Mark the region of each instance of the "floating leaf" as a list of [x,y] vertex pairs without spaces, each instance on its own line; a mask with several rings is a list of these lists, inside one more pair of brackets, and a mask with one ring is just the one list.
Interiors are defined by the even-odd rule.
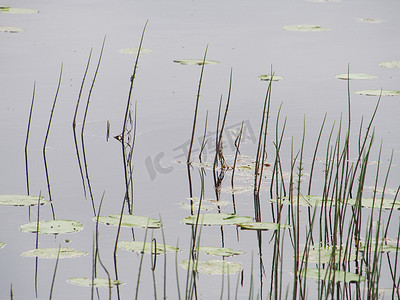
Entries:
[[[219,214],[200,214],[199,219],[199,224],[208,225],[234,225],[251,221],[253,219],[250,217],[244,216],[240,216],[232,214],[221,213]],[[187,218],[183,218],[182,222],[189,225],[196,225],[197,215],[192,215]]]
[[[342,251],[341,253],[339,247],[335,248],[335,252],[333,247],[327,246],[315,246],[308,249],[308,256],[306,259],[305,255],[303,259],[304,263],[307,259],[308,263],[327,263],[332,260],[332,255],[334,251],[335,253],[335,261],[336,263],[341,262],[354,261],[357,257],[353,254],[352,253],[349,260],[348,255],[347,253],[345,257],[344,255],[344,251],[342,246]],[[301,253],[300,254],[300,258],[303,257],[303,252]]]
[[[122,220],[121,226],[128,227],[139,227],[146,228],[146,226],[149,228],[156,229],[161,227],[161,221],[143,216],[125,215],[123,215]],[[112,214],[114,215],[104,216],[100,216],[98,221],[107,225],[112,225],[119,226],[120,216],[119,214]],[[93,220],[96,221],[98,217],[94,217]]]
[[[122,54],[128,54],[132,55],[133,54],[137,54],[139,50],[138,48],[123,48],[125,49],[121,49],[118,51]],[[141,54],[148,54],[152,52],[152,50],[150,49],[143,49],[143,47],[140,51]]]
[[0,6],[0,13],[17,14],[32,14],[39,13],[39,11],[37,10],[32,9],[14,8],[6,6]]
[[[77,232],[83,229],[83,226],[80,222],[68,220],[51,220],[47,221],[39,221],[39,233],[45,234],[49,234],[70,233]],[[26,232],[37,233],[37,222],[32,222],[30,223],[21,225],[20,227],[21,231]]]
[[358,22],[371,23],[376,24],[384,22],[384,20],[382,20],[371,18],[358,18],[357,20]]
[[[117,246],[125,250],[134,252],[138,252],[142,253],[143,251],[143,245],[144,247],[144,253],[150,254],[161,254],[165,252],[174,252],[179,251],[179,248],[173,247],[173,246],[156,243],[156,249],[154,249],[155,244],[152,242],[148,242],[144,243],[139,241],[120,241]],[[164,248],[165,246],[165,250],[164,252]]]
[[[184,59],[180,60],[175,60],[172,62],[178,63],[184,65],[202,65],[203,63],[203,59]],[[218,63],[220,62],[211,60],[207,60],[206,59],[205,64],[220,64]]]
[[[0,195],[0,205],[15,206],[32,206],[37,205],[39,201],[39,197],[37,196],[16,195]],[[43,200],[43,196],[40,199],[40,204],[43,205],[47,203],[51,203],[49,201]]]
[[244,230],[278,230],[279,228],[282,229],[291,228],[291,226],[286,224],[280,224],[280,227],[278,223],[260,222],[245,222],[247,223],[242,223],[238,224],[239,227]]
[[[400,201],[396,201],[393,199],[383,199],[383,201],[382,202],[382,198],[375,198],[375,202],[372,198],[362,198],[361,201],[361,207],[370,208],[374,207],[372,208],[380,209],[382,203],[382,209],[391,209],[393,205],[394,210],[395,209],[400,209]],[[357,200],[358,199],[348,199],[346,204],[353,205],[358,205]]]
[[6,243],[4,242],[0,242],[0,249],[4,247]]
[[[323,200],[322,197],[318,196],[310,195],[305,195],[307,196],[300,195],[299,200],[299,202],[296,195],[292,200],[293,200],[293,205],[297,205],[298,202],[301,207],[302,206],[312,206],[310,207],[321,206],[324,202],[325,206],[328,203],[330,205],[331,200],[326,200],[328,199]],[[284,197],[278,202],[281,204],[288,205],[292,204],[288,197]],[[269,199],[270,202],[277,203],[277,199]]]
[[372,89],[368,89],[366,90],[362,90],[354,92],[357,94],[371,96],[381,96],[379,95],[386,96],[393,96],[400,95],[400,91],[394,90],[390,90]]
[[190,265],[188,265],[188,260],[184,260],[179,264],[186,269],[195,270],[199,273],[207,274],[211,275],[230,274],[236,274],[242,270],[242,265],[239,263],[229,262],[221,260],[198,261],[194,262],[195,264],[194,266],[192,261],[190,261]]
[[239,250],[235,250],[228,248],[212,247],[204,246],[200,246],[199,249],[200,252],[205,253],[209,255],[223,256],[226,257],[237,255],[242,255],[246,253],[244,252]]
[[289,31],[298,31],[309,32],[326,31],[331,30],[331,29],[318,25],[312,25],[305,24],[301,25],[292,25],[284,26],[283,29]]
[[276,75],[266,74],[267,75],[262,75],[258,76],[259,79],[263,81],[270,81],[272,77],[272,81],[278,81],[283,79],[283,77]]
[[[400,251],[400,249],[393,245],[388,244],[384,244],[380,243],[379,245],[378,243],[378,248],[377,248],[380,253],[396,252]],[[374,243],[373,242],[370,246],[369,250],[373,252],[375,251],[376,244]],[[359,251],[364,252],[366,251],[366,246],[364,245],[360,245],[359,247]]]
[[306,268],[302,270],[301,269],[300,276],[303,277],[319,280],[331,281],[335,280],[335,282],[356,282],[365,281],[365,278],[361,276],[358,274],[336,270],[336,271],[329,269],[314,269]]
[[123,284],[123,282],[118,280],[110,280],[107,278],[94,278],[92,281],[92,278],[74,277],[76,278],[70,278],[66,281],[68,282],[75,285],[87,287],[91,287],[92,285],[95,287],[115,287],[115,286]]
[[400,68],[400,61],[390,61],[386,62],[383,62],[378,65],[384,67],[389,68]]
[[338,79],[346,80],[350,79],[350,80],[354,79],[356,80],[371,79],[380,78],[377,76],[368,74],[358,73],[353,73],[348,74],[347,73],[343,74],[339,74],[334,77]]
[[8,26],[0,26],[0,32],[16,33],[23,32],[23,29],[18,27]]
[[55,259],[57,258],[59,250],[60,250],[59,258],[74,258],[83,256],[89,254],[86,252],[78,251],[78,250],[71,248],[68,247],[64,248],[49,248],[35,249],[27,251],[21,254],[21,256],[28,257],[48,258]]

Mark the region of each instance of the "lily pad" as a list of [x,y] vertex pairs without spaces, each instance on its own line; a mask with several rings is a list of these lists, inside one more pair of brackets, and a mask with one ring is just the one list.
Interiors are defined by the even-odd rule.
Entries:
[[357,21],[360,22],[367,23],[371,23],[376,24],[384,22],[384,20],[374,19],[375,18],[370,18],[366,17],[368,18],[358,18]]
[[205,246],[200,246],[199,249],[200,252],[205,253],[209,255],[223,256],[226,257],[237,255],[243,255],[246,253],[244,252],[239,250],[235,250],[228,248],[213,247]]
[[[232,214],[220,213],[218,214],[200,214],[199,219],[199,224],[206,225],[236,225],[240,223],[250,222],[253,218],[246,216],[240,216]],[[188,217],[183,219],[182,222],[189,225],[195,225],[196,223],[197,215],[192,215]]]
[[0,242],[0,249],[4,247],[6,243],[4,242]]
[[[127,215],[123,215],[122,220],[121,226],[128,227],[139,227],[146,228],[146,227],[154,229],[161,228],[161,221],[143,216]],[[120,216],[119,214],[111,214],[113,215],[105,216],[100,216],[98,221],[107,225],[112,225],[119,226]],[[96,221],[98,217],[94,217],[93,220]]]
[[283,27],[284,30],[289,31],[296,31],[309,32],[328,31],[332,29],[330,29],[319,25],[315,25],[304,24],[300,25],[288,25]]
[[74,285],[87,287],[91,287],[92,285],[95,287],[115,287],[115,286],[123,284],[123,282],[118,280],[110,280],[107,278],[94,278],[92,281],[92,278],[77,277],[71,278],[70,278],[66,281]]
[[352,73],[348,74],[347,73],[343,74],[339,74],[334,77],[338,79],[346,80],[351,79],[349,80],[356,79],[354,80],[372,79],[379,78],[378,76],[374,75],[359,73]]
[[[178,63],[184,65],[203,65],[203,59],[183,59],[181,60],[175,60],[172,62]],[[210,60],[206,60],[204,63],[207,64],[218,64],[221,62]]]
[[[322,197],[318,196],[310,195],[305,195],[307,196],[300,195],[299,202],[297,200],[297,196],[294,196],[293,203],[293,205],[297,205],[298,202],[300,206],[309,206],[311,207],[320,206],[324,203],[330,205],[331,200],[323,200]],[[290,205],[291,201],[287,197],[283,197],[280,202],[282,204],[286,205]],[[277,203],[277,199],[269,199],[270,202]]]
[[[137,54],[139,50],[138,48],[124,48],[119,50],[119,52],[122,54],[128,54],[130,55]],[[152,50],[150,49],[141,49],[140,52],[142,54],[148,54],[152,52]]]
[[371,96],[381,96],[379,95],[386,96],[393,96],[400,95],[400,91],[394,90],[390,90],[372,89],[368,89],[366,90],[362,90],[354,92],[357,94]]
[[[327,246],[315,246],[308,249],[308,257],[307,259],[308,263],[327,263],[331,260],[334,249],[333,247]],[[345,260],[346,262],[349,261],[347,253],[345,257],[344,255],[343,248],[341,254],[338,246],[335,251],[335,261],[337,262]],[[350,259],[350,261],[354,261],[357,257],[353,254],[351,254]],[[303,257],[304,252],[300,254],[300,257]],[[306,257],[304,257],[304,261],[306,261]]]
[[49,248],[35,249],[27,251],[22,253],[21,256],[28,257],[48,258],[52,259],[56,259],[58,255],[59,249],[60,251],[59,258],[74,258],[83,256],[88,254],[87,252],[79,251],[75,249],[67,247],[65,248]]
[[0,26],[0,32],[15,33],[23,32],[24,30],[22,28],[10,26]]
[[272,78],[272,81],[279,81],[283,79],[283,77],[276,75],[266,74],[267,75],[262,75],[258,76],[259,79],[263,81],[271,81]]
[[[221,260],[211,260],[207,261],[196,261],[194,266],[192,260],[189,267],[192,270],[196,269],[197,272],[200,273],[212,275],[230,274],[236,274],[242,270],[242,265],[239,263],[229,262]],[[188,260],[183,260],[180,264],[183,268],[188,269]]]
[[[13,206],[32,206],[37,205],[39,201],[39,197],[37,196],[17,195],[0,195],[0,205]],[[42,196],[40,199],[40,204],[43,205],[50,202],[46,200],[45,199],[44,201]]]
[[[279,229],[279,225],[278,223],[260,222],[245,222],[247,223],[242,223],[238,224],[239,227],[244,230],[277,230]],[[292,228],[290,227],[292,226],[285,224],[280,224],[280,229]]]
[[17,14],[32,14],[39,13],[39,11],[34,9],[15,8],[14,8],[6,6],[0,6],[0,13]]
[[319,280],[327,280],[331,281],[335,280],[335,282],[356,282],[365,281],[365,278],[361,276],[358,274],[336,270],[336,271],[329,269],[313,269],[307,268],[309,269],[304,269],[300,272],[300,276],[303,277]]
[[[51,220],[47,221],[39,221],[39,233],[46,234],[51,234],[70,233],[77,232],[83,229],[83,225],[79,222],[70,220]],[[32,222],[30,223],[21,225],[20,227],[21,231],[26,232],[37,233],[37,222]]]
[[389,68],[400,68],[400,61],[389,61],[387,62],[383,62],[379,64],[379,66]]
[[[117,246],[125,250],[133,252],[138,252],[142,253],[144,247],[144,253],[148,254],[152,253],[153,254],[162,254],[165,252],[174,252],[179,251],[179,248],[178,248],[168,245],[161,244],[157,243],[156,245],[156,249],[154,249],[154,243],[150,242],[146,242],[144,246],[144,242],[136,241],[120,241]],[[164,248],[165,246],[165,250],[164,252]]]
[[[384,244],[380,243],[382,244],[378,244],[378,251],[381,253],[396,252],[400,251],[400,249],[393,245],[388,244]],[[366,251],[366,247],[365,245],[361,245],[360,247],[359,245],[359,251],[364,252]],[[375,243],[372,243],[370,247],[370,251],[374,251],[375,249]]]
[[[373,208],[371,207],[378,209],[381,207],[381,202],[382,204],[382,209],[391,209],[393,205],[394,210],[395,209],[400,209],[400,201],[394,201],[394,199],[383,199],[383,202],[381,198],[375,198],[374,202],[372,198],[362,198],[361,201],[361,206],[367,208]],[[356,199],[348,199],[347,202],[350,205],[355,205],[357,204]]]

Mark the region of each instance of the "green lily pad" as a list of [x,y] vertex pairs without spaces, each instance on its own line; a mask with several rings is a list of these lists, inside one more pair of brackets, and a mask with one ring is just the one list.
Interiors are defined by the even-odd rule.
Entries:
[[87,287],[91,287],[93,282],[93,287],[114,287],[118,285],[125,284],[121,281],[117,280],[110,280],[107,278],[94,278],[92,281],[92,278],[77,277],[71,278],[70,278],[66,281],[74,285]]
[[390,61],[386,62],[383,62],[378,65],[384,67],[389,68],[400,68],[400,61]]
[[[297,205],[297,203],[301,206],[311,206],[309,207],[321,206],[323,203],[330,205],[331,200],[323,200],[322,197],[318,196],[310,195],[305,195],[307,196],[300,195],[299,202],[298,203],[297,201],[297,196],[294,196],[293,203],[293,205]],[[283,197],[280,203],[286,205],[290,205],[291,201],[287,197]],[[269,199],[269,201],[274,203],[278,203],[277,199]]]
[[200,246],[199,249],[200,252],[205,253],[209,255],[223,256],[226,257],[237,255],[243,255],[246,253],[244,252],[239,250],[235,250],[228,248],[212,247],[204,246]]
[[283,27],[284,30],[289,31],[295,31],[308,32],[327,31],[332,30],[330,29],[319,25],[315,25],[304,24],[300,25],[288,25]]
[[[251,217],[234,215],[235,214],[218,213],[220,214],[200,214],[199,219],[199,224],[206,225],[235,225],[241,223],[249,222],[253,219]],[[188,217],[183,219],[182,222],[189,225],[195,225],[196,223],[197,215],[192,215]]]
[[[387,244],[378,244],[378,251],[381,253],[396,252],[400,251],[400,249],[393,245]],[[359,251],[364,252],[366,251],[366,246],[364,245],[360,245],[359,247]],[[375,249],[375,245],[377,244],[372,243],[369,250],[372,251],[376,250]]]
[[[372,198],[362,198],[361,201],[361,207],[370,208],[374,208],[379,209],[381,206],[381,202],[382,204],[382,209],[391,209],[393,205],[394,210],[395,209],[400,209],[400,201],[395,201],[394,203],[394,199],[383,199],[383,203],[381,198],[375,198],[375,203]],[[347,202],[350,205],[355,205],[357,204],[357,200],[355,199],[348,199]]]
[[[175,60],[172,62],[178,63],[184,65],[203,65],[203,59],[183,59],[181,60]],[[210,60],[206,60],[204,63],[207,64],[218,64],[221,62]]]
[[[278,223],[260,222],[247,222],[245,223],[236,224],[242,229],[245,230],[277,230],[279,229],[279,225]],[[280,224],[280,229],[292,228],[290,227],[292,226],[285,224]]]
[[368,18],[358,18],[357,21],[360,22],[367,23],[371,23],[376,24],[384,22],[384,20],[374,19],[375,18],[370,18],[366,17]]
[[266,74],[267,75],[262,75],[258,76],[259,79],[263,81],[271,81],[272,78],[272,81],[279,81],[283,79],[283,77],[276,75]]
[[328,269],[313,269],[307,268],[309,269],[304,269],[300,272],[300,276],[303,277],[319,280],[331,281],[335,280],[335,282],[358,282],[365,281],[365,278],[357,274],[337,270],[335,271]]
[[154,243],[150,242],[146,242],[144,246],[144,242],[136,241],[120,241],[117,246],[125,250],[133,252],[138,252],[142,253],[143,252],[147,254],[162,254],[166,252],[174,252],[179,251],[179,248],[178,248],[168,245],[161,244],[157,243],[156,245],[156,249],[154,249]]
[[[308,263],[327,263],[332,260],[331,259],[334,250],[333,247],[327,246],[315,246],[308,249],[308,257],[307,259]],[[337,247],[335,251],[335,262],[339,262],[339,258],[341,263],[345,259],[346,263],[348,261],[354,261],[357,257],[353,254],[350,255],[350,260],[348,259],[348,255],[347,253],[345,258],[344,256],[343,247],[342,248],[342,253],[340,253],[340,249]],[[300,254],[300,258],[303,257],[303,252],[301,253]],[[304,257],[304,261],[306,261],[306,257]]]
[[[37,205],[39,201],[39,197],[37,196],[17,195],[0,195],[0,205],[13,206],[32,206]],[[51,203],[49,202],[51,201],[43,200],[43,197],[41,197],[40,200],[40,204],[43,205],[47,203]]]
[[[150,218],[143,216],[127,215],[123,215],[122,220],[121,226],[128,227],[139,227],[146,228],[146,227],[154,229],[161,228],[161,222],[158,220],[151,218]],[[112,214],[114,215],[104,216],[100,216],[98,221],[107,225],[112,225],[119,226],[120,216],[119,214]],[[93,220],[96,221],[98,217],[94,217]]]
[[[236,274],[242,270],[242,265],[239,263],[229,262],[221,260],[210,260],[206,261],[196,261],[194,266],[192,260],[189,267],[192,270],[196,269],[197,272],[200,273],[212,275],[230,274]],[[183,260],[180,264],[183,268],[188,269],[188,260]]]
[[65,248],[49,248],[35,249],[27,251],[22,253],[21,256],[28,257],[48,258],[52,259],[56,259],[58,255],[59,249],[60,251],[59,258],[74,258],[83,256],[89,254],[86,252],[78,251],[78,250],[71,248],[67,247]]
[[354,80],[352,79],[357,80],[372,79],[379,78],[378,76],[374,75],[359,73],[352,73],[348,74],[347,73],[343,74],[339,74],[335,76],[335,78],[345,80],[349,80],[347,79]]
[[372,89],[365,89],[367,90],[362,90],[354,92],[357,94],[371,96],[381,96],[379,95],[386,96],[393,96],[400,95],[400,91],[394,90],[390,90]]
[[5,242],[0,242],[0,249],[4,247],[6,244]]
[[15,33],[23,32],[24,30],[22,28],[10,26],[0,26],[0,32]]
[[[138,53],[139,49],[137,48],[124,48],[119,50],[119,52],[122,54],[126,54],[133,55]],[[150,49],[141,49],[140,52],[142,54],[148,54],[152,52],[152,50]]]
[[32,14],[39,13],[39,11],[34,9],[28,9],[18,8],[14,8],[6,6],[2,6],[1,8],[0,6],[0,13],[17,14]]
[[[46,234],[51,234],[70,233],[77,232],[83,229],[83,225],[79,222],[70,220],[51,220],[47,221],[39,221],[39,233]],[[37,222],[32,222],[30,223],[21,225],[20,228],[21,231],[26,232],[37,233]]]

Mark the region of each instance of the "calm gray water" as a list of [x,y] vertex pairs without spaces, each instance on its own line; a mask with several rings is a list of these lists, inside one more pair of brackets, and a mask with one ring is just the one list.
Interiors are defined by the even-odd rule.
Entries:
[[[87,83],[91,83],[103,39],[106,34],[106,43],[102,61],[91,99],[85,137],[88,165],[96,206],[105,192],[102,214],[106,215],[119,212],[124,193],[123,169],[120,144],[112,138],[106,142],[106,121],[111,123],[111,136],[120,135],[135,56],[118,53],[120,49],[138,47],[143,25],[149,20],[143,46],[153,52],[141,56],[133,96],[138,105],[137,136],[134,156],[135,214],[164,219],[167,244],[175,245],[178,238],[183,251],[178,259],[186,259],[189,245],[190,230],[179,221],[190,213],[178,207],[189,195],[185,165],[176,162],[185,160],[183,149],[190,138],[200,67],[173,63],[175,59],[202,58],[208,43],[208,59],[220,61],[218,65],[206,65],[200,103],[197,136],[202,136],[206,111],[209,112],[209,135],[213,140],[220,96],[227,97],[230,68],[233,72],[232,98],[227,123],[232,135],[244,120],[249,133],[242,146],[242,155],[255,156],[258,131],[267,83],[259,80],[256,76],[269,73],[271,68],[284,79],[273,84],[271,120],[275,120],[279,105],[283,102],[281,121],[287,115],[286,149],[289,154],[291,136],[298,147],[301,139],[304,115],[306,119],[306,162],[310,161],[320,125],[326,111],[328,128],[342,116],[347,121],[347,81],[335,79],[335,74],[346,73],[350,63],[350,72],[378,75],[379,79],[351,81],[353,133],[357,132],[362,115],[369,120],[378,97],[356,95],[352,92],[363,89],[377,89],[400,90],[400,70],[380,67],[379,62],[400,60],[398,32],[400,25],[398,1],[344,1],[337,3],[315,3],[304,1],[85,1],[7,1],[2,4],[14,7],[38,9],[40,14],[0,14],[0,25],[22,27],[24,33],[0,33],[0,194],[26,194],[24,144],[33,86],[36,80],[36,94],[29,145],[30,194],[48,196],[42,153],[43,142],[56,89],[61,63],[64,67],[61,87],[48,142],[47,156],[52,193],[57,218],[78,220],[85,225],[85,230],[72,235],[40,236],[40,247],[66,246],[65,239],[71,240],[68,246],[89,252],[86,257],[60,261],[53,294],[53,299],[89,299],[90,290],[66,283],[68,277],[91,276],[91,254],[94,225],[90,200],[84,198],[76,157],[71,124],[78,94],[90,49],[94,50]],[[19,231],[18,226],[28,222],[28,209],[2,206],[0,210],[0,240],[7,244],[0,252],[0,299],[8,299],[12,283],[15,299],[34,299],[35,259],[19,256],[22,252],[35,248],[35,235]],[[388,189],[396,189],[399,183],[400,123],[398,117],[400,110],[399,97],[383,97],[375,121],[375,145],[371,160],[376,160],[380,142],[383,141],[382,159],[386,167],[392,148],[395,154]],[[257,254],[256,233],[241,233],[238,243],[235,228],[227,227],[224,234],[226,247],[245,250],[247,254],[229,260],[242,262],[245,267],[246,285],[238,291],[242,298],[248,294],[251,253]],[[120,290],[122,299],[134,296],[139,256],[119,249],[119,278],[126,283]],[[112,254],[116,228],[100,225],[100,248],[103,261],[113,274]],[[39,299],[48,298],[55,261],[41,259],[39,263]],[[220,297],[221,277],[202,275],[199,287],[200,300]],[[153,298],[150,260],[146,255],[139,299]],[[251,192],[237,195],[237,209],[240,214],[253,216],[253,202]],[[283,31],[283,25],[314,24],[330,28],[324,32],[299,32]],[[173,254],[168,260],[168,298],[177,299]],[[205,244],[221,246],[220,228],[204,228]],[[206,198],[214,198],[212,174],[210,170],[206,179]],[[50,205],[41,209],[41,219],[51,219]],[[384,21],[377,24],[356,21],[360,18],[372,18]],[[198,175],[195,169],[194,191],[197,196],[200,191]],[[269,289],[269,269],[264,280],[264,299]],[[263,215],[267,222],[270,218],[269,205],[264,205]],[[137,240],[143,240],[144,230],[138,229],[136,233]],[[158,282],[160,299],[162,294],[162,276],[158,276]],[[226,155],[233,154],[232,148],[227,139]],[[129,230],[123,230],[122,239],[131,238]],[[266,232],[264,236],[266,246],[273,233]],[[322,181],[316,175],[315,194],[320,193],[317,183]],[[289,263],[284,271],[289,279],[291,267]],[[83,109],[82,105],[78,119],[80,131]],[[89,84],[87,84],[82,101],[86,101]],[[226,192],[223,200],[230,201],[232,196]],[[182,286],[186,272],[181,267]],[[209,160],[214,150],[207,148]],[[236,284],[236,276],[232,276],[231,285]],[[161,240],[161,232],[156,232],[157,239]],[[161,258],[158,273],[162,273]],[[101,291],[102,297],[107,297],[106,291]],[[232,212],[228,205],[225,212]]]

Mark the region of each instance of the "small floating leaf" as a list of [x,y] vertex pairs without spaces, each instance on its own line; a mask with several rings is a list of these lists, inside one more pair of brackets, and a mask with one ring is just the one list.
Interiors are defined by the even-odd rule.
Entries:
[[[158,220],[151,218],[150,218],[143,216],[127,215],[123,215],[122,220],[121,226],[128,227],[139,227],[146,228],[146,227],[155,229],[161,227],[161,222]],[[114,215],[104,216],[100,216],[98,221],[107,225],[112,225],[119,226],[120,216],[119,214],[112,214]],[[98,217],[94,217],[93,220],[96,221]]]
[[354,92],[357,94],[371,96],[380,96],[382,93],[382,96],[393,96],[400,95],[400,91],[394,90],[390,90],[372,89],[368,89],[366,90],[362,90]]
[[244,230],[278,230],[279,228],[282,229],[291,228],[291,226],[286,224],[280,224],[280,227],[278,223],[260,222],[245,222],[247,223],[242,223],[238,224],[239,227]]
[[6,243],[4,242],[0,242],[0,249],[4,247]]
[[[39,201],[39,197],[37,196],[16,195],[0,195],[0,205],[17,206],[32,206],[37,205]],[[47,203],[51,203],[49,201],[43,200],[43,196],[40,199],[40,204],[43,205]]]
[[[370,208],[375,207],[373,208],[379,209],[381,206],[381,202],[382,204],[382,209],[391,209],[393,205],[394,210],[395,209],[400,209],[400,201],[395,201],[392,199],[383,199],[383,202],[381,198],[375,198],[375,202],[372,198],[362,198],[361,201],[361,206],[366,208]],[[348,199],[347,202],[350,205],[358,205],[357,200],[358,199]]]
[[331,30],[331,29],[318,25],[312,25],[305,24],[301,25],[288,25],[283,27],[284,30],[291,31],[298,31],[309,32],[326,31]]
[[[314,246],[307,250],[308,252],[308,258],[304,257],[303,261],[305,262],[307,258],[308,263],[327,263],[332,260],[332,255],[334,251],[334,248],[329,246]],[[348,256],[348,254],[344,255],[344,251],[342,247],[341,253],[339,247],[337,247],[335,251],[335,262],[338,263],[340,258],[340,262],[347,261],[345,262],[349,261]],[[350,261],[354,261],[357,257],[353,254],[351,254],[350,259]],[[303,252],[301,253],[300,254],[300,258],[303,257]]]
[[[165,252],[174,252],[179,251],[179,248],[178,248],[168,245],[161,244],[157,243],[156,245],[156,249],[154,249],[155,244],[151,242],[147,242],[146,241],[145,246],[143,242],[137,241],[120,241],[117,246],[125,250],[134,252],[138,252],[142,253],[144,249],[144,253],[150,254],[161,254]],[[165,250],[164,252],[164,248],[165,246]]]
[[39,11],[34,9],[27,9],[19,8],[15,8],[4,6],[0,7],[0,13],[17,14],[32,14],[39,13]]
[[16,33],[23,32],[23,29],[18,27],[8,26],[0,26],[0,32]]
[[[383,244],[381,243],[380,245],[379,243],[377,248],[380,253],[396,252],[400,251],[400,249],[393,245],[387,244]],[[372,243],[369,248],[371,252],[375,251],[376,244],[374,243]],[[360,245],[359,247],[359,251],[364,252],[366,251],[366,246],[364,245]]]
[[354,79],[359,80],[367,79],[371,79],[380,78],[377,76],[368,74],[358,73],[349,74],[345,73],[347,74],[339,74],[335,76],[335,78],[345,80],[350,79],[350,80]]
[[[312,206],[310,207],[320,206],[324,203],[329,203],[330,205],[331,200],[323,200],[322,197],[318,196],[310,195],[305,195],[307,196],[300,195],[299,200],[299,202],[296,195],[292,200],[293,200],[293,205],[297,205],[298,202],[301,207],[302,206]],[[286,205],[290,205],[291,201],[287,197],[283,197],[278,203],[276,199],[269,199],[270,202],[283,204]]]
[[378,65],[384,67],[389,68],[400,68],[400,61],[390,61],[386,62],[383,62]]
[[358,18],[357,20],[358,22],[371,23],[376,24],[384,22],[384,20],[382,20],[371,18]]
[[272,81],[278,81],[283,79],[283,77],[277,75],[265,74],[267,75],[262,75],[258,76],[259,79],[263,81],[270,81],[272,78]]
[[28,257],[48,258],[55,259],[57,258],[59,250],[60,250],[59,258],[74,258],[83,256],[89,254],[86,252],[78,251],[78,250],[71,248],[68,247],[64,248],[49,248],[35,249],[27,251],[21,254],[21,256]]
[[[39,221],[39,233],[45,234],[49,234],[70,233],[77,232],[83,229],[83,226],[80,222],[68,220],[51,220],[47,221]],[[30,223],[21,225],[20,227],[21,231],[26,232],[37,233],[37,222],[32,222]]]
[[[197,261],[194,266],[192,260],[189,266],[190,270],[195,270],[199,273],[207,274],[211,275],[230,274],[236,274],[242,270],[242,265],[239,263],[229,262],[221,260],[211,260],[207,261]],[[188,260],[183,260],[180,264],[183,268],[188,269]]]
[[[241,223],[248,222],[252,220],[252,218],[247,216],[240,216],[232,214],[221,213],[219,214],[200,214],[198,223],[204,225],[235,225]],[[196,223],[197,215],[192,215],[188,217],[183,219],[182,222],[189,225],[195,225]]]
[[300,273],[300,276],[303,277],[319,280],[327,280],[331,281],[335,280],[335,282],[356,282],[365,281],[365,278],[361,276],[358,274],[336,270],[336,271],[329,269],[315,269],[305,268],[307,269],[303,269]]
[[[203,59],[184,59],[180,60],[175,60],[172,62],[178,63],[184,65],[202,65],[203,63]],[[220,64],[218,63],[220,62],[211,60],[207,60],[206,59],[205,64]]]
[[238,250],[234,250],[229,248],[211,247],[204,246],[200,246],[199,249],[200,252],[205,253],[209,255],[223,256],[226,257],[237,255],[241,255],[245,254],[245,252]]
[[123,284],[123,282],[118,280],[110,280],[107,278],[94,278],[92,281],[92,278],[74,277],[76,278],[70,278],[66,281],[68,282],[75,285],[87,287],[91,287],[93,282],[93,287],[115,287],[115,286]]
[[[138,48],[123,48],[125,49],[121,49],[118,51],[122,54],[128,54],[132,55],[133,54],[137,54],[139,50]],[[143,49],[143,47],[140,51],[141,54],[148,54],[152,52],[152,50],[150,49]]]

